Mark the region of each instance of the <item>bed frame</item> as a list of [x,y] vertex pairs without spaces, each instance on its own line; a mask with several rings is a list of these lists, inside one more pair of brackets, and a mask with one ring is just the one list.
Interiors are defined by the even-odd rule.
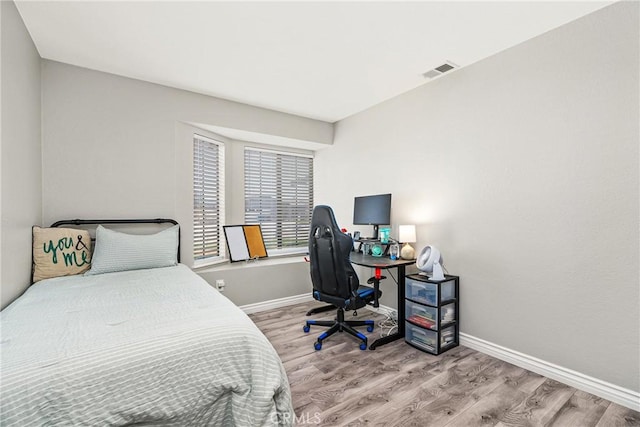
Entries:
[[[60,220],[52,224],[51,227],[59,227],[71,225],[79,226],[86,225],[114,224],[163,224],[167,223],[175,225],[178,225],[178,222],[172,219],[160,218],[156,218],[154,219],[105,219],[101,220],[87,219]],[[177,261],[180,262],[180,229],[178,229],[178,238]],[[95,241],[94,237],[91,241]]]

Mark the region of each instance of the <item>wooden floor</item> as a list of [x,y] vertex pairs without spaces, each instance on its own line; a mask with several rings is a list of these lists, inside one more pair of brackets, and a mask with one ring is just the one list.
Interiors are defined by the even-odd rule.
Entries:
[[[358,340],[345,333],[335,334],[326,340],[321,351],[315,351],[312,345],[325,328],[313,326],[309,334],[303,332],[306,310],[323,304],[311,302],[257,313],[250,316],[271,342],[283,361],[291,387],[293,402],[299,425],[346,426],[570,426],[582,427],[640,426],[640,413],[462,346],[453,349],[439,356],[430,355],[413,348],[401,340],[379,347],[375,351],[358,349]],[[383,320],[383,316],[362,309],[359,313],[358,319]],[[369,337],[369,344],[380,335],[378,326],[373,333],[367,333],[365,328],[358,329]],[[310,317],[314,319],[332,319],[336,313],[328,312]]]

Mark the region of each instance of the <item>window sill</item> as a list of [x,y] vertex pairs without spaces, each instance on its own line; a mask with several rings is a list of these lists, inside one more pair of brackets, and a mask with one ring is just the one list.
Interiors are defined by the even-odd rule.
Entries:
[[193,271],[197,273],[204,273],[247,268],[263,267],[267,266],[282,265],[297,263],[304,263],[306,254],[294,254],[296,255],[282,256],[278,256],[259,259],[246,261],[231,262],[227,261],[220,263],[194,268]]

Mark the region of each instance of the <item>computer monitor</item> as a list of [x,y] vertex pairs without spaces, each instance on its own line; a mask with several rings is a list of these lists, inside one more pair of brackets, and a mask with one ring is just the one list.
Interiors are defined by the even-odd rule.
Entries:
[[379,236],[378,231],[380,225],[386,225],[390,224],[391,203],[391,194],[376,195],[355,197],[354,202],[354,208],[353,225],[373,225],[374,229],[374,234],[372,238],[377,240]]

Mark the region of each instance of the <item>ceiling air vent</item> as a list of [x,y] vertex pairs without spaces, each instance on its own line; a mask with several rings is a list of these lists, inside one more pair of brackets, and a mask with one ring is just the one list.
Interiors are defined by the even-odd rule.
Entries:
[[447,72],[455,68],[457,68],[457,65],[449,61],[435,68],[424,73],[423,72],[423,77],[431,79],[439,76],[446,72]]

